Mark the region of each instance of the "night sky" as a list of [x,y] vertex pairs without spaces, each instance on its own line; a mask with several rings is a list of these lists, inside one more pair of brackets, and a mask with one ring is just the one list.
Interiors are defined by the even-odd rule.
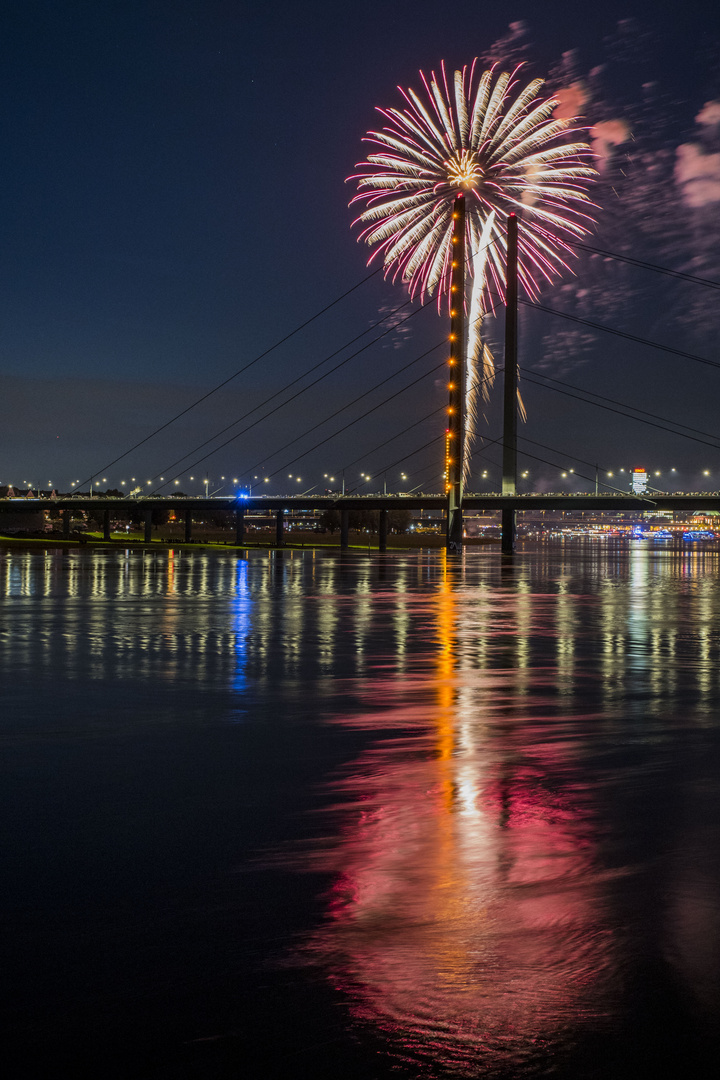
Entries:
[[[417,86],[417,71],[489,55],[514,22],[513,41],[536,74],[550,75],[552,88],[583,85],[589,124],[619,124],[629,140],[606,144],[598,192],[597,246],[720,281],[720,113],[705,107],[720,100],[720,7],[716,3],[638,2],[570,6],[565,2],[499,4],[374,0],[355,6],[325,3],[251,5],[234,0],[55,1],[4,3],[0,39],[2,171],[0,175],[0,381],[3,405],[0,483],[54,485],[62,491],[94,474],[110,486],[178,476],[183,491],[200,491],[200,479],[271,477],[264,491],[323,489],[323,473],[387,475],[388,489],[440,490],[440,443],[404,460],[444,429],[440,412],[384,448],[383,441],[445,403],[444,379],[437,372],[308,456],[303,451],[441,361],[440,349],[324,426],[322,419],[440,342],[448,329],[431,307],[206,461],[190,468],[208,447],[174,467],[175,461],[405,302],[405,290],[377,276],[174,425],[107,470],[110,461],[365,278],[367,253],[355,240],[346,179],[363,155],[362,135],[375,124],[374,106],[398,104],[397,84]],[[698,437],[720,446],[720,369],[602,335],[538,312],[522,312],[521,364],[707,433]],[[720,450],[602,411],[526,382],[522,388],[529,415],[522,465],[545,490],[563,490],[559,470],[595,461],[605,470],[638,465],[678,474],[661,487],[695,489],[708,468],[720,488]],[[578,261],[578,276],[542,294],[547,305],[718,362],[720,292],[590,257]],[[475,490],[498,478],[496,447],[477,455]],[[500,434],[497,402],[480,428],[491,440]],[[266,461],[272,450],[300,435],[303,439]],[[499,361],[503,333],[489,326]],[[368,341],[367,337],[323,367],[320,373]]]

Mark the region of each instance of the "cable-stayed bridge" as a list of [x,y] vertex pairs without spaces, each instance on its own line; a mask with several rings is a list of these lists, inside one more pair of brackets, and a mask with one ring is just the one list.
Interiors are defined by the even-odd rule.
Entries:
[[[245,512],[259,507],[277,515],[286,510],[320,510],[334,505],[343,515],[358,505],[380,511],[382,533],[384,513],[396,507],[447,512],[448,541],[462,539],[462,512],[493,509],[502,512],[506,546],[511,548],[514,514],[530,509],[624,511],[720,509],[715,493],[700,492],[681,495],[650,490],[641,498],[611,484],[612,473],[578,454],[518,432],[514,382],[518,369],[524,385],[541,387],[577,409],[582,402],[602,417],[611,415],[707,448],[720,450],[720,437],[675,419],[672,405],[664,416],[623,398],[621,390],[602,394],[529,363],[517,366],[517,351],[508,350],[510,317],[518,302],[608,340],[619,339],[671,356],[673,360],[720,371],[720,361],[628,332],[623,328],[516,296],[511,304],[508,295],[495,298],[506,314],[505,359],[498,368],[505,384],[504,430],[493,438],[481,436],[472,454],[482,465],[453,492],[448,440],[458,396],[452,397],[453,367],[460,355],[444,335],[405,364],[394,366],[382,379],[319,416],[310,414],[306,394],[315,390],[322,406],[322,385],[329,376],[362,364],[365,351],[393,335],[435,301],[403,302],[222,427],[158,470],[154,477],[124,499],[103,499],[105,520],[130,506],[146,517],[157,505],[173,506],[192,532],[192,521],[209,507],[236,510],[239,536]],[[419,416],[407,414],[382,443],[365,448],[333,471],[343,476],[342,495],[327,493],[333,481],[316,485],[303,495],[258,493],[257,488],[282,476],[350,431],[359,451],[363,432],[379,411],[389,406],[399,413],[413,388],[441,376],[449,379],[450,405],[440,404]],[[204,498],[187,499],[172,492],[184,476],[204,468],[221,453],[234,453],[243,435],[252,450],[260,430],[284,431],[280,417],[308,412],[309,427],[288,439],[276,438],[269,452],[252,455],[245,446],[243,467],[232,464],[237,477],[232,497]],[[153,440],[346,299],[377,275],[375,271],[153,430],[73,488],[99,494],[107,472],[149,450]],[[579,481],[587,481],[588,493],[563,494],[518,493],[518,456],[528,463],[559,469],[570,460],[575,467],[567,470]],[[355,475],[359,463],[382,453],[385,458],[372,470],[376,478],[412,466],[413,486],[403,495],[362,495]],[[720,290],[718,282],[579,243],[582,250],[706,290]],[[489,463],[502,470],[502,493],[482,490],[487,473],[480,470]],[[87,508],[81,495],[57,499],[50,504],[61,511]],[[408,451],[390,448],[418,428],[424,432],[423,442]],[[18,510],[17,500],[0,500],[0,510]],[[459,524],[452,525],[453,507],[460,509]],[[502,451],[502,466],[493,460],[492,451]],[[39,508],[48,501],[28,500]]]
[[[141,517],[144,525],[144,542],[152,543],[154,511],[172,509],[184,525],[184,540],[190,543],[193,535],[193,524],[220,510],[234,514],[235,526],[235,542],[239,547],[246,542],[246,516],[254,512],[273,516],[275,520],[275,544],[281,547],[285,541],[286,515],[296,512],[322,512],[332,508],[339,513],[339,543],[341,548],[349,547],[349,515],[352,510],[373,510],[379,513],[378,543],[380,550],[385,550],[387,544],[389,513],[393,510],[423,511],[438,516],[446,515],[448,501],[445,495],[416,495],[347,495],[210,497],[144,496],[131,498],[93,497],[78,496],[43,498],[0,499],[0,534],[3,514],[31,513],[46,510],[59,511],[63,522],[63,534],[67,540],[71,535],[71,514],[80,511],[91,512],[97,517],[102,516],[104,540],[111,541],[111,520],[133,511]],[[645,514],[654,512],[711,512],[720,514],[720,492],[679,495],[653,493],[652,497],[627,494],[578,494],[574,495],[538,494],[532,495],[472,494],[464,496],[463,507],[468,512],[530,513],[540,511],[590,512],[594,514]]]

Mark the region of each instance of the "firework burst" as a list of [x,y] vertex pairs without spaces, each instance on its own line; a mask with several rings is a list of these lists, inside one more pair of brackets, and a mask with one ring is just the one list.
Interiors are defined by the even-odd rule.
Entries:
[[352,201],[365,206],[355,223],[363,226],[359,237],[376,249],[370,258],[381,257],[388,274],[406,282],[412,295],[437,294],[440,306],[449,296],[454,203],[458,195],[465,195],[466,276],[473,284],[467,301],[468,321],[466,392],[467,425],[464,457],[466,470],[474,432],[475,408],[480,386],[485,397],[493,376],[492,356],[481,340],[480,325],[495,296],[505,293],[506,216],[515,212],[522,220],[518,273],[521,285],[530,296],[536,295],[541,279],[551,279],[566,268],[567,239],[582,236],[592,223],[587,187],[594,172],[587,143],[573,140],[573,120],[552,118],[557,99],[540,97],[543,80],[535,80],[518,90],[517,73],[476,72],[475,63],[455,73],[451,91],[443,64],[440,76],[420,74],[425,94],[401,90],[405,108],[378,109],[387,122],[381,131],[370,131],[364,140],[375,147],[352,178],[360,189]]

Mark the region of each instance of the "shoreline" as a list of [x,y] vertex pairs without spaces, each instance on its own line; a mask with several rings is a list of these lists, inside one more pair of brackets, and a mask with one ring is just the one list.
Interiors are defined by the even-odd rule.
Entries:
[[[319,550],[337,552],[346,551],[380,553],[377,538],[373,537],[370,543],[350,543],[347,549],[341,549],[339,542],[330,543],[317,540],[289,541],[279,546],[268,540],[243,542],[239,544],[232,541],[202,540],[187,542],[181,539],[163,538],[146,542],[142,539],[117,537],[106,541],[101,537],[90,536],[83,540],[58,537],[22,537],[0,536],[0,548],[40,548],[83,549],[91,548],[116,549],[130,548],[140,550],[166,551],[178,549],[189,550],[237,551],[252,550],[268,551],[301,550]],[[426,537],[420,542],[401,543],[388,541],[386,551],[444,550],[444,538],[438,536],[435,543],[428,543]],[[473,538],[469,546],[497,546],[500,542],[499,538],[478,541]]]

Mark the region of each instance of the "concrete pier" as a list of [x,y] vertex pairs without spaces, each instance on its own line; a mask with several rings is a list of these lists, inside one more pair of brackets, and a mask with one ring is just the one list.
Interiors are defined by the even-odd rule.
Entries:
[[389,511],[386,509],[381,509],[379,515],[379,551],[384,553],[387,549],[388,523]]
[[186,509],[184,517],[184,542],[189,543],[192,539],[192,510]]
[[144,512],[144,542],[149,544],[152,540],[152,508],[147,507]]
[[276,546],[280,547],[284,546],[284,509],[278,509],[276,513]]
[[239,506],[235,512],[236,536],[235,541],[237,545],[242,545],[245,541],[245,510],[244,506]]
[[501,550],[503,554],[511,554],[515,551],[516,535],[516,511],[511,509],[503,509],[501,512]]
[[103,537],[104,541],[110,541],[111,537],[110,522],[110,510],[106,508],[103,512]]
[[340,544],[341,550],[347,550],[349,545],[349,511],[347,507],[342,507],[340,511],[340,518],[341,522],[340,533]]

